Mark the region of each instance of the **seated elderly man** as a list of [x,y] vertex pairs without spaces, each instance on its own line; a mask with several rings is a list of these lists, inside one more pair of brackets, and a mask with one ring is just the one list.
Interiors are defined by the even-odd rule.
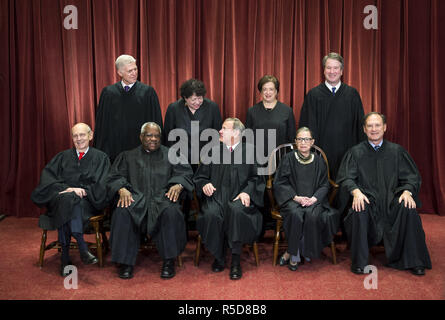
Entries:
[[351,272],[361,275],[368,264],[369,249],[383,240],[387,262],[387,266],[403,270],[409,270],[415,275],[421,276],[425,274],[425,268],[431,269],[431,262],[425,240],[425,235],[420,217],[416,210],[421,180],[419,172],[412,158],[404,148],[383,138],[386,128],[386,119],[384,115],[376,112],[371,112],[364,117],[363,129],[368,139],[351,148],[344,156],[337,177],[337,181],[352,197],[352,207],[344,220],[352,257]]
[[265,183],[264,177],[258,175],[257,166],[254,162],[254,146],[241,141],[244,125],[238,118],[228,118],[224,122],[220,131],[220,143],[211,149],[211,160],[209,164],[202,163],[195,174],[194,178],[197,194],[202,200],[202,214],[197,217],[197,228],[207,249],[211,252],[215,259],[212,265],[212,272],[220,272],[224,270],[225,264],[225,251],[227,247],[231,249],[232,256],[231,261],[230,279],[235,280],[242,278],[240,258],[243,244],[251,243],[257,239],[262,229],[262,216],[258,208],[262,206]]
[[125,151],[119,154],[113,164],[107,183],[109,197],[118,197],[117,204],[112,216],[110,239],[113,262],[120,264],[118,276],[123,279],[129,279],[133,277],[133,271],[142,236],[149,235],[154,241],[163,261],[161,273],[161,278],[167,279],[175,276],[175,259],[185,249],[186,241],[186,230],[185,223],[178,200],[183,189],[193,191],[192,170],[186,159],[180,158],[174,153],[169,154],[169,148],[161,145],[161,129],[156,123],[148,122],[142,126],[140,136],[141,146],[129,151]]
[[62,247],[61,268],[61,275],[66,277],[65,266],[72,264],[69,254],[71,235],[75,238],[78,244],[81,259],[84,264],[93,264],[98,262],[97,258],[89,252],[83,237],[83,233],[88,223],[89,218],[98,214],[106,205],[106,180],[110,166],[110,161],[106,154],[88,145],[94,136],[90,127],[83,123],[78,123],[71,129],[74,148],[58,153],[47,165],[42,172],[40,182],[36,189],[32,192],[31,199],[34,203],[40,206],[46,206],[48,210],[46,214],[40,216],[39,223],[40,227],[47,230],[58,230],[58,239]]

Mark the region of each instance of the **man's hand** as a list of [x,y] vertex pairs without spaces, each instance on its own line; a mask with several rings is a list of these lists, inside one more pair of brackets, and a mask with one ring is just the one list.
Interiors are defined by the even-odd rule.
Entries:
[[205,185],[204,186],[202,189],[205,195],[209,197],[211,197],[216,189],[213,185],[212,183],[209,183]]
[[120,207],[125,208],[129,207],[134,200],[132,197],[132,194],[125,188],[121,188],[118,193],[120,197],[118,203],[117,202],[117,207]]
[[405,190],[399,198],[399,202],[400,204],[403,200],[404,202],[404,207],[409,207],[407,208],[412,209],[416,208],[416,204],[410,192],[406,190]]
[[72,192],[76,192],[74,193],[81,198],[88,196],[85,190],[86,189],[80,188],[72,188],[70,187],[65,190],[61,192],[59,192],[59,194]]
[[167,198],[169,198],[170,201],[175,202],[178,200],[179,196],[183,189],[183,186],[179,184],[177,184],[170,187],[169,191],[165,194]]
[[233,201],[240,199],[242,203],[245,207],[249,207],[250,205],[250,197],[247,193],[243,192],[239,194]]
[[365,202],[368,204],[370,204],[370,202],[366,196],[357,188],[352,191],[353,199],[352,208],[357,212],[363,211],[365,208]]

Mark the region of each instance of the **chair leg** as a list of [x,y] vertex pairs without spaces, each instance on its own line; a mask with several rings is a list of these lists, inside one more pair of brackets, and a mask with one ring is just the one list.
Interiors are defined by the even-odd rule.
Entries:
[[97,250],[97,254],[99,262],[99,267],[103,267],[103,261],[102,246],[99,229],[99,224],[97,221],[93,221],[92,224],[95,231],[96,244]]
[[40,248],[39,261],[39,267],[42,268],[43,266],[44,256],[46,243],[47,237],[47,230],[43,230],[42,233],[41,244]]
[[253,248],[256,264],[257,268],[259,265],[259,260],[258,249],[257,242],[254,242],[253,244]]
[[196,248],[195,253],[195,266],[199,266],[200,251],[201,247],[201,240],[202,240],[200,235],[198,235]]
[[336,253],[335,242],[333,241],[331,241],[331,248],[333,263],[334,265],[337,264],[336,257]]
[[275,235],[275,238],[273,248],[273,266],[276,266],[278,254],[279,240],[280,238],[281,222],[280,220],[277,220]]
[[183,266],[182,257],[180,254],[177,258],[178,262],[178,266],[181,267]]

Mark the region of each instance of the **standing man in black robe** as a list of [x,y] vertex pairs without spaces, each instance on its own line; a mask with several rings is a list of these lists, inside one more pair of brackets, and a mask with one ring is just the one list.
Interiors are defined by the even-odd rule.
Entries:
[[117,155],[123,151],[129,150],[138,146],[140,142],[138,138],[140,127],[146,122],[155,122],[162,128],[163,124],[161,111],[157,94],[152,87],[137,81],[138,74],[138,70],[135,59],[131,56],[127,55],[122,55],[117,58],[115,63],[117,72],[122,80],[103,89],[100,97],[99,104],[96,114],[96,130],[94,142],[95,147],[105,152],[110,158],[112,163]]
[[198,197],[201,197],[203,202],[200,215],[197,220],[197,228],[207,248],[215,258],[212,267],[213,272],[220,272],[224,270],[225,264],[225,251],[228,246],[232,252],[230,279],[235,280],[242,278],[240,259],[243,244],[251,243],[257,239],[261,231],[262,223],[262,215],[258,209],[263,203],[263,197],[265,186],[264,176],[258,176],[258,168],[254,161],[255,157],[253,145],[241,142],[241,137],[244,130],[244,125],[238,118],[228,118],[224,122],[220,131],[220,144],[210,150],[210,159],[204,159],[194,176],[194,181]]
[[175,153],[169,152],[169,148],[161,145],[161,128],[156,123],[148,122],[142,126],[140,136],[141,146],[129,151],[122,152],[114,161],[107,184],[108,193],[110,198],[116,198],[117,204],[112,216],[110,239],[112,255],[111,261],[120,264],[118,275],[123,279],[129,279],[133,277],[133,271],[141,241],[141,236],[148,235],[154,240],[158,251],[163,260],[161,278],[167,279],[175,276],[175,258],[180,255],[186,245],[186,232],[184,220],[178,199],[183,190],[193,191],[192,170],[185,158],[179,158]]
[[431,262],[425,240],[425,235],[420,217],[416,209],[421,181],[421,177],[416,165],[410,155],[402,146],[383,139],[386,128],[386,117],[376,111],[365,115],[363,129],[368,139],[351,148],[345,155],[338,172],[337,183],[341,184],[353,197],[352,205],[344,222],[350,245],[352,262],[351,269],[353,273],[360,274],[364,273],[364,268],[368,263],[369,249],[383,240],[386,256],[388,261],[387,266],[403,270],[409,270],[415,275],[425,275],[425,268],[431,269]]
[[74,148],[59,152],[46,166],[42,172],[39,185],[31,194],[31,199],[36,205],[48,207],[47,213],[40,216],[38,225],[44,230],[58,230],[58,240],[62,246],[61,267],[61,276],[69,275],[63,271],[66,266],[72,264],[69,254],[69,248],[72,236],[77,240],[81,259],[84,264],[94,264],[98,262],[97,258],[89,252],[83,236],[89,218],[98,214],[106,205],[106,180],[110,166],[110,161],[105,153],[89,146],[89,142],[93,139],[93,132],[89,126],[83,123],[78,123],[71,129]]
[[325,82],[310,90],[305,97],[300,114],[299,127],[307,127],[313,132],[315,141],[317,141],[317,145],[323,149],[328,159],[331,178],[335,180],[337,175],[338,168],[343,156],[348,149],[365,139],[362,129],[361,121],[364,115],[363,105],[359,94],[356,89],[341,82],[341,77],[343,73],[344,63],[343,57],[336,53],[329,53],[322,61],[324,72]]

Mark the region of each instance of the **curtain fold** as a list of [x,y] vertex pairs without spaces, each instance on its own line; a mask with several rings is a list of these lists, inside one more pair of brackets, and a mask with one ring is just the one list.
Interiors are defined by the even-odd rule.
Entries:
[[[30,194],[37,184],[43,167],[57,153],[72,146],[69,129],[77,122],[86,122],[94,128],[95,113],[102,88],[119,81],[113,61],[122,53],[132,54],[137,60],[141,81],[154,87],[158,94],[163,116],[169,104],[179,98],[179,86],[186,80],[193,77],[204,81],[208,97],[219,104],[223,117],[237,117],[244,121],[249,107],[261,100],[256,84],[264,74],[274,74],[280,81],[279,100],[292,107],[297,123],[305,93],[323,81],[322,57],[330,51],[340,52],[345,58],[344,82],[356,88],[360,92],[366,112],[379,111],[387,115],[388,123],[387,138],[405,147],[416,161],[423,179],[420,197],[423,203],[421,212],[445,215],[445,130],[443,124],[445,117],[444,65],[441,61],[445,55],[445,1],[439,0],[158,0],[0,0],[0,38],[7,46],[0,54],[1,133],[6,152],[0,159],[0,212],[16,216],[37,216],[42,212],[31,203]],[[378,8],[378,30],[367,30],[362,23],[369,14],[363,11],[368,4]],[[77,29],[66,29],[63,24],[68,15],[64,10],[69,4],[77,9]]]

